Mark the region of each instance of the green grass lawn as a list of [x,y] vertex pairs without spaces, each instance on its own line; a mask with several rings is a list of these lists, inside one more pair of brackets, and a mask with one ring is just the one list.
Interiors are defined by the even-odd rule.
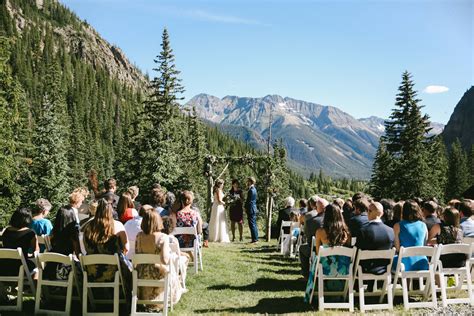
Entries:
[[306,283],[301,279],[299,263],[297,259],[286,258],[276,252],[275,243],[261,242],[256,245],[244,243],[219,244],[211,243],[209,248],[204,250],[204,271],[196,275],[189,273],[187,280],[188,293],[184,294],[181,300],[175,307],[173,315],[194,314],[222,314],[239,313],[246,314],[267,313],[271,314],[282,313],[314,313],[314,308],[303,302],[303,296]]

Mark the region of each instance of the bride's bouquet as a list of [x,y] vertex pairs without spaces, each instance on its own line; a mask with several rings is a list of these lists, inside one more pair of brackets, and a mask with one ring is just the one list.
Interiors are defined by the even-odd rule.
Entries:
[[225,203],[228,204],[233,204],[241,200],[239,194],[233,194],[227,193],[224,198]]

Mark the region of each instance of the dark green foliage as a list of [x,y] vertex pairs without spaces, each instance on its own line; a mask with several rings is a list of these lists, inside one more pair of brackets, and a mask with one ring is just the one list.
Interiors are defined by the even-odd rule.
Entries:
[[445,196],[446,183],[447,179],[446,176],[448,167],[447,152],[442,138],[439,134],[438,136],[434,137],[430,143],[429,143],[427,160],[429,168],[428,177],[427,183],[429,183],[427,194],[426,197],[436,197],[442,201]]
[[33,153],[33,160],[31,168],[31,180],[28,193],[31,193],[30,200],[40,197],[46,198],[57,203],[65,203],[70,189],[68,173],[69,167],[67,159],[68,141],[68,125],[66,111],[66,104],[61,87],[61,73],[58,64],[52,64],[48,70],[45,80],[44,94],[33,134],[33,142],[35,146]]
[[474,185],[474,145],[472,145],[469,154],[469,162],[468,167],[469,165],[470,178],[470,182],[469,180],[470,185]]
[[449,200],[455,198],[460,198],[463,192],[468,188],[469,184],[469,172],[467,164],[467,156],[462,147],[459,139],[455,139],[457,140],[452,144],[449,156],[448,171],[446,191],[446,198]]
[[[374,164],[370,188],[374,196],[401,199],[406,199],[416,197],[429,197],[435,193],[440,194],[443,190],[440,186],[443,182],[443,172],[435,174],[429,170],[434,166],[440,166],[440,162],[432,156],[445,155],[439,145],[439,141],[431,139],[427,135],[430,130],[429,116],[421,114],[422,106],[418,104],[422,101],[417,98],[417,93],[414,89],[414,84],[409,73],[405,71],[402,76],[402,81],[398,90],[395,106],[389,120],[385,122],[386,134],[382,136]],[[437,149],[442,152],[436,153]]]

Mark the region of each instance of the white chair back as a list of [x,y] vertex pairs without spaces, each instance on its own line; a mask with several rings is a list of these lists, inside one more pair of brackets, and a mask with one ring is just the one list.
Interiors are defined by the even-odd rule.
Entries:
[[[78,299],[80,298],[80,290],[77,278],[76,267],[72,255],[67,256],[62,254],[47,252],[49,253],[35,253],[39,273],[35,303],[35,314],[62,315],[69,315],[71,312],[71,305],[73,296],[74,288],[75,287],[77,291]],[[71,271],[67,280],[49,280],[43,278],[44,269],[48,263],[54,263],[67,265],[71,266]],[[41,300],[42,296],[48,301],[53,299],[65,301],[65,306],[64,310],[54,310],[41,308]],[[61,295],[61,293],[51,295],[47,289],[47,287],[43,293],[43,286],[50,287],[50,286],[61,287],[66,289],[65,295]]]
[[0,305],[0,311],[22,311],[25,280],[26,275],[26,285],[28,285],[31,291],[32,296],[34,297],[36,293],[36,289],[32,277],[31,272],[29,269],[23,254],[22,250],[19,246],[17,249],[0,249],[0,261],[5,260],[16,260],[20,262],[18,274],[13,276],[0,276],[0,282],[11,282],[17,284],[17,305]]
[[176,236],[177,235],[194,235],[195,239],[194,242],[193,247],[185,248],[181,248],[181,251],[186,252],[192,252],[193,256],[194,271],[196,275],[200,269],[203,270],[202,256],[202,252],[199,241],[199,234],[198,236],[197,228],[193,226],[194,227],[176,227],[171,234]]
[[[119,303],[125,303],[125,289],[118,255],[93,254],[91,255],[80,255],[80,260],[83,272],[83,282],[82,301],[83,307],[82,314],[88,316],[104,316],[108,315],[113,316],[118,315],[119,311]],[[116,266],[117,270],[113,281],[105,282],[89,281],[86,267],[90,265],[105,265]],[[114,293],[113,299],[105,300],[99,300],[94,297],[92,289],[95,288],[112,288]],[[88,311],[88,304],[89,300],[93,309],[96,304],[113,304],[113,311],[110,313],[97,313]],[[122,292],[124,298],[120,300],[120,292]]]

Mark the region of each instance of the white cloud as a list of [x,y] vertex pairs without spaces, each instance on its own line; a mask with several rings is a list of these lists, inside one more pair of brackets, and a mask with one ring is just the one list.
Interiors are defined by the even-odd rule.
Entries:
[[445,86],[439,85],[428,85],[423,91],[424,93],[431,94],[445,93],[445,92],[449,91],[449,88]]
[[203,10],[189,10],[184,13],[188,16],[202,20],[214,22],[233,24],[253,25],[257,25],[268,26],[268,24],[263,23],[257,20],[242,18],[234,16],[227,15],[223,15],[211,13]]

